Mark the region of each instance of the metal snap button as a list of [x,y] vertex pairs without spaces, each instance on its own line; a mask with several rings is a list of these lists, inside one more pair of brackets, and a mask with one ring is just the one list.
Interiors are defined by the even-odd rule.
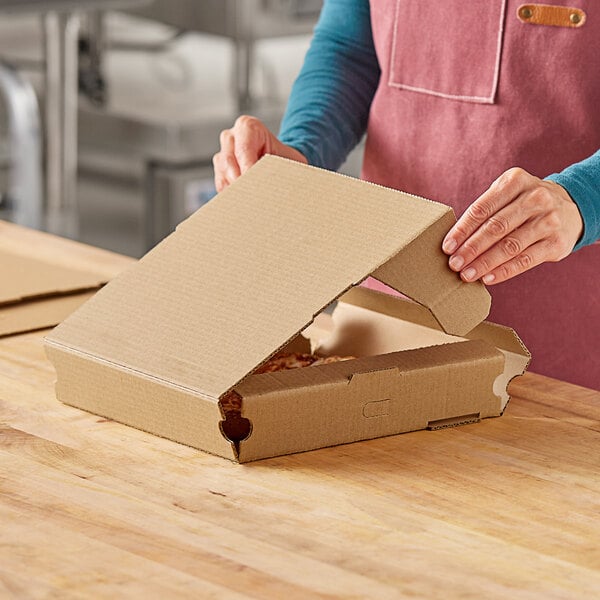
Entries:
[[571,23],[576,24],[578,24],[581,20],[581,15],[578,13],[573,12],[573,13],[570,14],[570,19]]
[[524,6],[525,7],[521,7],[519,11],[519,15],[524,19],[529,19],[531,18],[533,13],[531,9],[531,8]]

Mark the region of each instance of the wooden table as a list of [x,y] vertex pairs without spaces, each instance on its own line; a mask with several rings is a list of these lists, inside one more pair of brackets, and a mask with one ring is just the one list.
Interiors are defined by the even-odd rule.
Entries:
[[[600,393],[528,373],[512,385],[513,397],[505,416],[454,429],[417,432],[263,461],[242,466],[60,404],[53,395],[54,371],[44,356],[41,332],[0,339],[0,598],[155,598],[376,599],[383,598],[564,599],[600,597]],[[0,224],[0,235],[47,248],[56,259],[117,273],[129,260],[69,242]]]

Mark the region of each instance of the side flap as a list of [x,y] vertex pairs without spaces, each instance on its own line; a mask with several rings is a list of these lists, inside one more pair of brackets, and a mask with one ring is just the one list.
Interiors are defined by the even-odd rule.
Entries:
[[[429,371],[428,380],[433,381],[437,377],[437,373],[441,373],[450,368],[460,369],[461,365],[469,364],[480,364],[482,369],[488,369],[488,376],[496,378],[503,370],[504,357],[501,352],[482,340],[474,340],[453,343],[449,343],[402,351],[384,355],[386,362],[395,361],[395,368],[386,367],[353,373],[350,378],[350,386],[368,388],[373,382],[377,381],[379,386],[385,386],[388,382],[395,386],[399,378],[407,377],[408,374],[420,371],[425,369]],[[380,357],[371,357],[376,359]]]
[[510,353],[517,354],[529,360],[531,355],[516,332],[512,328],[487,321],[486,320],[465,336],[469,339],[484,339],[496,347]]
[[[251,376],[236,389],[243,390],[242,415],[252,423],[252,433],[239,443],[239,461],[244,462],[284,454],[437,426],[441,423],[463,423],[501,414],[501,404],[493,389],[494,381],[502,370],[504,359],[500,352],[481,341],[468,341],[444,347],[418,349],[375,358],[384,360],[380,370],[365,370],[367,358],[346,362],[346,370],[352,363],[361,371],[355,375],[348,372],[346,378],[332,377],[327,381],[316,377],[317,383],[310,387],[287,387],[272,385],[269,391],[264,387],[258,395],[249,394],[251,381],[265,375]],[[334,363],[315,367],[307,367],[296,371],[331,371],[345,363]],[[293,371],[281,372],[289,384]]]
[[505,358],[504,373],[496,380],[495,392],[502,397],[503,409],[510,399],[507,390],[509,382],[515,377],[525,372],[530,360],[530,354],[514,330],[508,327],[485,321],[463,337],[448,335],[427,309],[411,301],[365,288],[353,288],[342,297],[333,314],[333,324],[328,337],[322,337],[317,347],[322,353],[351,354],[361,356],[363,352],[377,354],[428,345],[455,342],[467,339],[484,341],[502,352]]
[[372,273],[373,277],[428,308],[446,332],[455,335],[465,335],[483,320],[489,313],[492,299],[481,282],[466,283],[462,281],[458,274],[449,269],[447,262],[448,258],[441,249],[443,238],[455,222],[454,214],[450,212],[436,222],[395,256]]
[[235,392],[243,398],[252,396],[256,397],[295,388],[312,389],[316,386],[342,383],[346,385],[359,386],[364,382],[381,381],[393,382],[408,372],[417,371],[423,368],[433,369],[440,365],[446,367],[468,361],[477,362],[500,357],[500,362],[503,363],[502,353],[486,342],[481,340],[468,341],[457,338],[456,343],[441,342],[437,345],[431,345],[421,348],[412,346],[394,351],[389,350],[384,354],[373,356],[364,356],[356,359],[275,372],[250,375],[235,387]]

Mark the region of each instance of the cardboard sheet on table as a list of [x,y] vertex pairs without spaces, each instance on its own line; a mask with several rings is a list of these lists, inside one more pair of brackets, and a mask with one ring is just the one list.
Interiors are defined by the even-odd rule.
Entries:
[[53,264],[40,258],[27,256],[18,253],[0,249],[0,307],[8,304],[12,304],[23,301],[93,289],[105,283],[106,279],[96,274]]
[[96,290],[106,282],[106,278],[97,274],[54,264],[42,258],[29,256],[5,249],[0,249],[0,337],[53,326],[59,323],[93,295]]

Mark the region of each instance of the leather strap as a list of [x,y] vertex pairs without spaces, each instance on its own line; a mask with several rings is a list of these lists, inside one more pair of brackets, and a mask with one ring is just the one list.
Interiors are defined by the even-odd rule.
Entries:
[[518,7],[517,11],[517,15],[520,20],[525,23],[533,24],[575,28],[583,26],[586,20],[586,14],[582,9],[571,7],[540,4],[525,4]]

